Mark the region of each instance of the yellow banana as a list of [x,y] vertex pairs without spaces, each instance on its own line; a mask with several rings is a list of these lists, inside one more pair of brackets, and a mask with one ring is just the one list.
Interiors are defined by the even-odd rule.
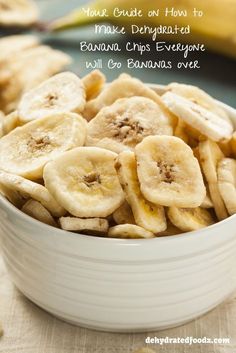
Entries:
[[[161,25],[166,26],[173,26],[184,27],[190,25],[191,29],[190,34],[184,35],[178,32],[175,34],[161,34],[160,39],[169,40],[191,43],[203,43],[211,50],[236,58],[236,0],[198,0],[197,2],[193,0],[167,0],[163,1],[153,0],[149,1],[145,0],[132,0],[132,6],[131,1],[125,0],[96,0],[85,7],[85,6],[75,10],[66,16],[56,20],[49,25],[50,29],[56,31],[102,22],[109,22],[115,25],[125,26],[125,31],[130,30],[131,25],[135,23],[138,26],[150,26],[154,29]],[[201,11],[202,16],[194,15],[194,9]],[[89,15],[84,9],[89,9]],[[137,17],[130,16],[136,13]],[[138,12],[142,14],[142,16],[138,16]]]

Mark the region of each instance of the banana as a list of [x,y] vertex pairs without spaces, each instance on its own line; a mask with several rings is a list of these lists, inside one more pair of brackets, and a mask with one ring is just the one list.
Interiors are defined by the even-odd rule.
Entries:
[[91,146],[96,146],[110,149],[117,153],[128,149],[132,150],[138,143],[142,141],[144,137],[151,135],[172,135],[173,130],[169,119],[155,102],[148,98],[142,97],[132,97],[118,100],[110,106],[102,108],[98,114],[88,124],[88,132],[86,145]]
[[60,155],[64,152],[71,149],[84,144],[86,137],[86,120],[74,113],[60,114],[35,120],[23,126],[18,127],[5,136],[0,139],[0,165],[2,170],[34,180],[42,178],[43,168],[46,163]]
[[125,193],[126,199],[132,210],[135,221],[136,224],[146,229],[155,234],[166,230],[166,223],[164,209],[163,207],[156,205],[146,200],[143,196],[141,192],[138,178],[137,173],[137,167],[134,153],[130,151],[125,151],[120,153],[118,157],[116,162],[115,167],[118,173],[119,179]]
[[207,208],[207,209],[209,208],[213,208],[214,206],[210,197],[208,190],[207,189],[207,193],[205,198],[200,206],[202,208]]
[[219,162],[217,171],[218,175],[218,185],[221,196],[224,201],[226,207],[229,214],[232,215],[236,213],[236,160],[228,158],[224,158]]
[[166,236],[171,236],[180,234],[183,232],[180,229],[175,226],[168,220],[167,221],[167,228],[166,230],[161,232],[155,235],[159,237]]
[[[193,15],[193,9],[196,5],[196,0],[168,0],[157,3],[159,11],[158,16],[149,16],[149,11],[152,10],[151,5],[156,3],[144,0],[132,0],[132,9],[128,0],[96,0],[89,4],[86,11],[94,11],[93,16],[86,13],[84,5],[65,16],[54,21],[49,25],[49,29],[54,30],[62,30],[85,25],[98,23],[102,21],[110,22],[115,26],[125,27],[125,30],[132,33],[131,29],[134,22],[134,17],[128,15],[137,9],[141,10],[142,16],[135,16],[135,25],[139,28],[143,30],[147,27],[151,28],[155,36],[152,40],[162,40],[189,43],[204,43],[206,47],[216,52],[224,54],[236,58],[235,28],[236,6],[235,0],[210,0],[206,1],[202,0],[198,0],[198,5],[204,15],[200,18]],[[162,29],[168,28],[176,26],[181,27],[190,25],[192,32],[185,36],[180,32],[172,35],[166,34]],[[176,11],[176,13],[186,11],[187,16],[180,16],[166,15],[166,8],[170,11]],[[105,8],[106,15],[101,18],[101,15]],[[153,34],[146,32],[150,39]],[[122,10],[128,14],[123,16]]]
[[97,70],[94,70],[82,78],[82,82],[84,86],[86,94],[86,99],[87,101],[93,99],[97,97],[98,95],[102,90],[106,81],[106,77],[105,76],[101,71]]
[[66,54],[58,50],[51,49],[50,47],[41,45],[40,46],[22,51],[11,59],[7,61],[7,63],[0,72],[0,84],[3,88],[0,93],[0,103],[3,108],[2,109],[7,113],[17,108],[18,102],[22,94],[35,87],[48,78],[57,73],[66,65],[71,63],[70,57]]
[[28,27],[37,22],[39,16],[39,12],[35,2],[31,0],[0,0],[0,26],[13,27],[17,26],[18,27]]
[[65,213],[65,211],[56,201],[45,187],[39,184],[23,178],[20,176],[8,173],[0,170],[0,184],[4,187],[19,193],[25,200],[29,199],[33,199],[40,202],[50,213],[57,217],[63,216]]
[[155,235],[151,232],[139,226],[131,224],[120,224],[122,225],[117,225],[110,228],[109,229],[108,233],[108,237],[115,238],[133,239],[140,238],[153,238],[154,236]]
[[224,159],[224,155],[217,144],[210,140],[206,140],[208,141],[203,141],[199,143],[199,150],[201,165],[206,179],[208,183],[211,200],[212,200],[217,217],[220,220],[227,218],[228,214],[221,196],[220,194],[218,185],[217,168],[218,163],[223,159]]
[[114,212],[124,201],[124,195],[114,166],[114,162],[117,155],[110,151],[95,147],[79,147],[71,151],[65,153],[61,156],[46,165],[44,169],[44,177],[45,185],[58,202],[70,213],[76,217],[106,217]]
[[177,227],[183,231],[191,231],[200,229],[208,226],[214,223],[214,220],[210,213],[210,212],[205,209],[199,207],[195,208],[184,208],[170,207],[168,210],[168,216],[171,222]]
[[34,218],[39,221],[52,226],[57,227],[58,227],[56,222],[48,210],[39,202],[32,199],[31,199],[27,201],[21,209],[21,211]]
[[162,97],[163,101],[173,114],[174,114],[179,118],[185,121],[189,125],[200,132],[202,134],[215,141],[229,140],[232,136],[233,132],[233,127],[231,123],[227,120],[223,119],[214,113],[191,101],[183,97],[171,92],[166,92]]
[[78,232],[86,232],[86,234],[93,234],[100,235],[105,234],[108,232],[109,224],[107,220],[102,218],[85,218],[87,219],[72,217],[62,217],[59,219],[59,223],[62,229],[64,230]]
[[2,131],[3,135],[6,135],[13,130],[19,125],[18,113],[17,111],[13,111],[13,112],[5,116],[4,117],[2,120]]
[[222,118],[226,120],[232,124],[230,119],[224,110],[217,104],[216,100],[204,91],[199,88],[195,86],[183,84],[176,83],[172,83],[168,85],[167,86],[167,90],[172,92],[185,98],[195,103],[212,112]]
[[126,74],[122,74],[115,80],[108,84],[96,98],[89,101],[86,105],[83,114],[86,119],[90,120],[104,107],[109,106],[114,103],[117,99],[122,98],[128,98],[132,97],[137,96],[145,97],[150,99],[157,103],[162,113],[170,119],[170,121],[174,123],[175,119],[162,102],[160,96],[153,90],[139,80],[130,76]]
[[30,35],[10,35],[12,36],[7,36],[0,39],[0,65],[1,65],[6,61],[10,59],[15,55],[20,52],[26,49],[39,45],[39,42],[36,36]]
[[113,220],[117,223],[115,224],[127,224],[125,223],[131,224],[135,224],[134,216],[133,215],[132,210],[126,200],[112,215],[113,216]]
[[136,146],[135,151],[137,162],[137,171],[142,193],[146,199],[155,204],[166,206],[185,207],[198,207],[203,201],[206,195],[206,191],[203,180],[202,175],[198,161],[194,156],[191,148],[180,139],[173,136],[148,136],[141,143]]
[[85,104],[85,90],[82,81],[74,74],[70,72],[64,72],[56,75],[43,82],[38,86],[24,94],[19,103],[18,110],[19,120],[23,124],[33,120],[49,116],[55,114],[73,112],[79,113],[83,111]]
[[186,124],[183,120],[179,119],[178,118],[177,124],[174,131],[174,136],[175,136],[181,139],[187,144],[189,144],[189,137],[187,133],[186,132]]

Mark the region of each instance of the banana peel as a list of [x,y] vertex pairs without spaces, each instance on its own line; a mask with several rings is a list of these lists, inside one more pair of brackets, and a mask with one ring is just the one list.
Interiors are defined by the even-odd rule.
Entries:
[[[128,32],[130,25],[135,24],[139,26],[145,26],[156,27],[160,25],[167,26],[172,26],[176,25],[180,27],[190,25],[191,29],[191,33],[187,35],[180,34],[172,35],[161,35],[159,39],[164,40],[191,43],[203,43],[211,50],[228,56],[236,59],[236,0],[197,0],[197,4],[195,0],[169,0],[161,1],[155,0],[151,1],[143,0],[132,0],[132,7],[130,1],[126,0],[97,0],[87,5],[85,9],[90,8],[96,12],[96,16],[88,16],[83,9],[84,7],[77,9],[65,16],[50,23],[48,29],[52,31],[60,31],[101,22],[107,22],[119,26],[124,26]],[[137,8],[142,10],[143,17],[115,16],[113,12],[114,8],[127,11]],[[166,8],[176,11],[187,11],[187,16],[177,16],[165,15]],[[159,9],[159,15],[151,17],[147,16],[149,11]],[[202,17],[194,16],[193,11],[194,8],[203,12]],[[108,17],[99,16],[105,8],[108,15]]]

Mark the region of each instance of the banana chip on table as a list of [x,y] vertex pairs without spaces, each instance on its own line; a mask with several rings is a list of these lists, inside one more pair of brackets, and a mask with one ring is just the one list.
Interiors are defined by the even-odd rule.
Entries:
[[221,196],[224,201],[226,207],[229,214],[232,215],[236,213],[236,160],[228,158],[224,158],[219,162],[217,171],[218,177],[218,185]]
[[48,163],[44,169],[44,179],[46,187],[60,204],[72,215],[76,217],[84,217],[88,218],[97,217],[106,217],[112,214],[124,201],[124,196],[114,165],[117,154],[107,150],[95,147],[79,147],[63,154],[52,162]]
[[37,22],[39,16],[39,12],[37,7],[35,1],[31,0],[0,0],[0,26],[9,27],[27,27],[32,25]]
[[84,144],[86,137],[86,120],[74,113],[63,113],[35,120],[27,124],[15,129],[5,136],[0,139],[0,165],[3,170],[34,180],[42,178],[43,174],[43,168],[47,162],[54,159],[66,151],[82,145]]
[[210,195],[217,217],[220,221],[228,217],[228,214],[223,200],[220,193],[219,189],[217,173],[217,166],[220,161],[224,158],[224,154],[216,143],[210,140],[200,142],[199,147],[200,160],[203,171],[208,184]]
[[154,236],[155,235],[151,232],[139,226],[131,224],[120,224],[122,225],[117,225],[110,228],[109,227],[108,233],[108,237],[117,238],[131,239],[144,238],[153,238]]
[[166,206],[184,207],[188,207],[192,208],[200,206],[206,195],[206,190],[198,161],[194,156],[190,147],[179,138],[172,136],[148,136],[141,143],[136,146],[135,151],[137,162],[137,170],[141,191],[146,199],[155,204]]
[[109,107],[102,108],[95,118],[88,123],[88,133],[86,145],[91,146],[96,146],[109,149],[117,153],[127,149],[131,150],[148,135],[172,135],[173,129],[170,123],[169,117],[165,115],[159,105],[150,99],[143,97],[132,97],[130,98],[123,98],[118,100]]
[[85,104],[85,90],[82,81],[74,74],[70,72],[63,72],[55,75],[42,83],[40,85],[24,94],[19,103],[18,108],[19,122],[26,123],[32,120],[55,114],[73,112],[80,113],[83,111]]
[[141,192],[138,178],[137,173],[137,168],[135,156],[133,152],[125,151],[120,153],[117,159],[115,166],[117,170],[119,176],[120,182],[125,192],[125,197],[132,210],[135,221],[136,224],[148,230],[153,233],[158,233],[166,230],[166,221],[165,217],[164,208],[148,201],[144,198]]

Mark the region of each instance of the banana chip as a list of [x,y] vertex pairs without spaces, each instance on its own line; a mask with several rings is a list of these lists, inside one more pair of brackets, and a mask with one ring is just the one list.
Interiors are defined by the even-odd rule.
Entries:
[[108,237],[117,238],[131,239],[144,238],[153,238],[154,236],[155,235],[151,232],[139,226],[130,224],[121,224],[123,225],[119,225],[111,227],[108,232]]

